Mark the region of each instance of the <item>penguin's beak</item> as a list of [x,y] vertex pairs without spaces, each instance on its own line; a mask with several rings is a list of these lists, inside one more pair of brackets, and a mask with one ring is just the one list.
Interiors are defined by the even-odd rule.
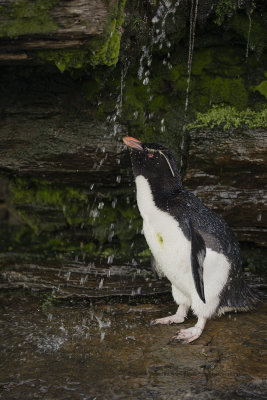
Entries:
[[137,139],[136,139],[132,137],[125,137],[122,139],[125,145],[133,149],[139,150],[143,150],[142,143],[142,142]]

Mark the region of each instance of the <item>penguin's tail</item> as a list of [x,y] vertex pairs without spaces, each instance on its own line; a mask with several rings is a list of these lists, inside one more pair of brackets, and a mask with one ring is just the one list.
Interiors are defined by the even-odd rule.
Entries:
[[237,312],[242,312],[249,311],[255,308],[261,301],[259,293],[253,288],[249,286],[245,280],[241,280],[241,282],[239,281],[237,285],[229,287],[228,285],[228,290],[224,291],[221,296],[221,300],[217,311],[218,315],[222,315],[226,312],[236,311]]

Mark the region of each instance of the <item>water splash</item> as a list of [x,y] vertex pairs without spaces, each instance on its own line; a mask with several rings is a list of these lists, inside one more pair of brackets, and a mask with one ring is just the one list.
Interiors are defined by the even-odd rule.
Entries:
[[105,321],[102,319],[103,315],[98,316],[93,314],[92,316],[91,314],[92,320],[94,316],[97,321],[99,326],[100,334],[100,342],[102,342],[104,340],[106,333],[103,329],[111,327],[111,321],[109,319]]

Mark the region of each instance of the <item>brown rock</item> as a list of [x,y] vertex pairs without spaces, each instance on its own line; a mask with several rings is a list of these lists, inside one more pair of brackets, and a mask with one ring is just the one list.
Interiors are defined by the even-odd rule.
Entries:
[[247,129],[242,131],[224,132],[197,131],[191,133],[191,141],[188,159],[188,167],[185,179],[185,186],[194,192],[205,204],[219,213],[226,219],[237,235],[239,240],[253,242],[259,245],[267,245],[267,239],[266,231],[267,221],[266,204],[267,196],[265,185],[267,172],[267,131],[262,129],[254,130]]

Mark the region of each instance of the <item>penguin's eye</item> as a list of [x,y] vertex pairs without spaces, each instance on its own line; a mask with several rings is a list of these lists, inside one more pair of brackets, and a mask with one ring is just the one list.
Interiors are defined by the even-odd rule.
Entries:
[[154,154],[152,153],[148,153],[148,157],[151,158],[155,157],[154,156]]

